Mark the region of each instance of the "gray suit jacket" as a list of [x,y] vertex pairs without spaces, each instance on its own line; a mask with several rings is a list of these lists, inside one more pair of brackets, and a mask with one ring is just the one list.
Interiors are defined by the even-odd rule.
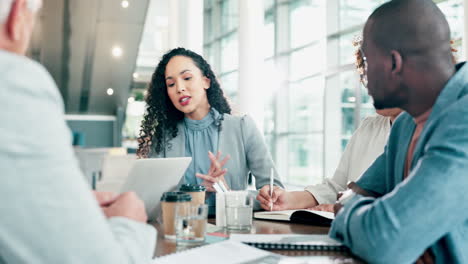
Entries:
[[[225,155],[229,154],[231,157],[225,167],[227,171],[225,178],[230,188],[234,190],[246,190],[248,183],[248,176],[250,171],[255,179],[256,188],[259,189],[265,185],[269,184],[270,171],[273,167],[275,174],[275,185],[283,187],[273,162],[270,154],[267,149],[263,136],[257,128],[252,118],[246,115],[242,116],[236,116],[224,114],[222,119],[220,120],[221,124],[219,135],[218,150]],[[178,126],[178,135],[169,142],[170,144],[163,153],[152,155],[155,157],[181,157],[185,156],[185,142],[184,125],[181,121]]]

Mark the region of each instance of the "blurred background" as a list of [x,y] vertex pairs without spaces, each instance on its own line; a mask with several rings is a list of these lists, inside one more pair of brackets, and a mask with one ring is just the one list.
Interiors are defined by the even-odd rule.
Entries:
[[[203,55],[211,64],[236,112],[251,114],[262,130],[283,181],[292,186],[302,186],[321,182],[324,177],[331,177],[348,140],[363,118],[375,114],[372,102],[354,70],[354,55],[353,38],[361,33],[365,20],[377,6],[386,1],[372,0],[45,0],[28,55],[43,64],[50,71],[58,86],[65,102],[66,119],[73,133],[73,140],[84,171],[89,176],[101,170],[103,158],[110,153],[116,154],[135,153],[140,124],[145,110],[145,92],[154,70],[162,55],[170,49],[181,46],[191,49]],[[434,0],[445,14],[449,22],[458,61],[465,61],[466,0]]]

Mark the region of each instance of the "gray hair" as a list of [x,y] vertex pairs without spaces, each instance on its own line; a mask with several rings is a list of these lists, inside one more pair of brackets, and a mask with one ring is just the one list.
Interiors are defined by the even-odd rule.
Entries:
[[[4,23],[8,17],[11,9],[11,7],[15,0],[0,0],[0,24]],[[35,13],[36,12],[41,8],[42,4],[42,0],[25,0],[27,1],[27,5],[30,10]]]

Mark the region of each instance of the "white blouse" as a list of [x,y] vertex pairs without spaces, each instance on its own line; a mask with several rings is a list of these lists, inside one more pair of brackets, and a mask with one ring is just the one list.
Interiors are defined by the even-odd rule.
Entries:
[[367,118],[363,120],[361,125],[355,132],[347,145],[336,170],[333,177],[325,179],[323,183],[306,187],[305,190],[310,192],[315,198],[319,204],[330,204],[335,203],[338,193],[347,189],[347,184],[351,181],[356,181],[383,152],[391,129],[390,118],[378,115]]

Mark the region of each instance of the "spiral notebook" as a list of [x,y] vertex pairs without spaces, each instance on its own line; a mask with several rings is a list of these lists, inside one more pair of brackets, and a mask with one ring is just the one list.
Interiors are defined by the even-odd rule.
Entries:
[[250,234],[231,234],[230,241],[241,242],[261,249],[276,250],[314,250],[337,251],[347,251],[347,248],[339,242],[325,235],[302,235],[288,234],[284,235],[268,234],[258,234],[254,235]]

